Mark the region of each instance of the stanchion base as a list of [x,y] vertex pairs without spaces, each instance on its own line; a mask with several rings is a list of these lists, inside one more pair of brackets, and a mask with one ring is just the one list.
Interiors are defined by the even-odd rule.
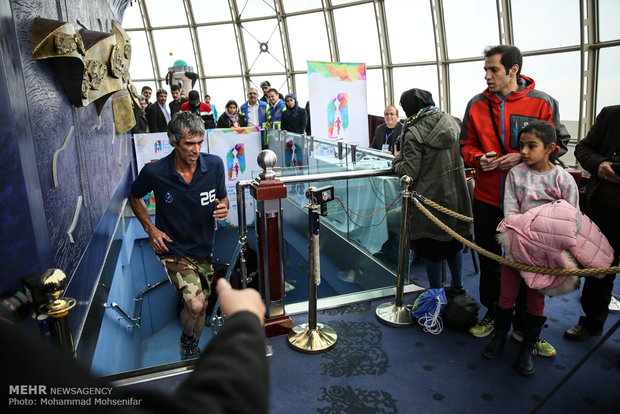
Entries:
[[410,309],[405,306],[397,307],[394,302],[388,302],[379,305],[376,309],[376,316],[380,322],[386,325],[394,327],[407,327],[413,325],[414,321]]
[[334,329],[326,325],[318,323],[316,329],[310,329],[308,322],[294,327],[288,334],[288,341],[290,346],[297,351],[310,354],[326,352],[334,346],[337,340],[337,334]]
[[609,306],[609,312],[612,313],[620,313],[620,302],[616,296],[612,294]]

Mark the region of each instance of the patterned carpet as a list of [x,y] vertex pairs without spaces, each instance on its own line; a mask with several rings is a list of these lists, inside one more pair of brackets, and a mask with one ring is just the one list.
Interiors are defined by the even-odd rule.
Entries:
[[[271,412],[275,414],[294,413],[497,413],[526,413],[532,411],[599,339],[592,336],[580,344],[563,339],[563,331],[578,320],[580,309],[578,292],[569,295],[548,299],[546,313],[549,317],[543,336],[556,347],[558,354],[552,358],[536,357],[536,375],[528,378],[520,376],[512,367],[518,355],[519,344],[510,338],[500,359],[490,361],[483,358],[481,352],[489,338],[477,339],[467,333],[456,332],[446,327],[438,336],[424,332],[422,327],[396,328],[383,325],[375,316],[376,305],[394,300],[390,298],[319,311],[317,321],[331,326],[338,334],[337,343],[329,352],[311,355],[300,353],[289,347],[286,336],[269,338],[275,354],[271,357]],[[616,332],[538,412],[543,413],[568,413],[581,412],[620,413],[619,379],[620,369],[620,330]],[[466,278],[466,289],[476,298],[478,278],[471,270]],[[308,322],[307,314],[293,316],[293,326]],[[610,315],[605,328],[612,327],[620,315]],[[416,297],[405,295],[405,303],[412,303]],[[416,274],[423,275],[423,269],[416,269]]]
[[[557,348],[557,356],[550,358],[536,357],[536,374],[531,377],[521,377],[511,366],[517,359],[519,343],[509,338],[501,358],[493,361],[485,360],[480,353],[490,338],[477,339],[468,334],[446,328],[438,335],[427,333],[419,326],[395,328],[384,325],[376,319],[375,310],[379,304],[393,301],[393,297],[318,311],[317,322],[329,325],[337,332],[338,340],[329,352],[311,355],[300,353],[290,347],[286,336],[269,338],[274,354],[270,357],[271,381],[270,410],[272,414],[309,413],[359,414],[370,413],[460,413],[487,413],[518,414],[531,412],[599,340],[599,337],[589,337],[583,342],[571,342],[563,338],[564,330],[576,322],[581,312],[578,290],[568,295],[547,299],[545,313],[549,318],[542,335]],[[620,413],[620,330],[617,330],[545,404],[537,413]],[[153,381],[136,386],[170,392],[178,387],[185,375]],[[465,260],[465,285],[470,295],[477,299],[478,275],[473,273],[470,260]],[[413,279],[419,284],[427,283],[423,267],[417,264],[413,270]],[[294,326],[308,322],[307,313],[292,316]],[[620,318],[619,314],[610,314],[605,329],[611,328]],[[416,296],[409,294],[405,296],[405,304],[412,304]],[[620,294],[620,290],[616,284],[615,294]]]

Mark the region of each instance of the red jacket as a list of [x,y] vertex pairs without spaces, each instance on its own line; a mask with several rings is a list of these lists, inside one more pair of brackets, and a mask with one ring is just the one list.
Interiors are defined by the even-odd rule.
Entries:
[[491,120],[488,102],[491,101],[498,131],[507,153],[519,152],[518,148],[518,130],[532,120],[538,119],[552,123],[556,128],[558,140],[560,155],[565,154],[570,136],[564,125],[560,121],[557,101],[547,94],[536,89],[534,80],[521,74],[518,81],[519,85],[518,90],[509,94],[503,101],[495,93],[489,93],[487,89],[470,100],[463,119],[460,137],[463,158],[467,165],[476,169],[476,183],[474,191],[474,198],[486,203],[500,207],[503,202],[503,192],[505,181],[508,171],[496,170],[485,172],[480,169],[479,158],[488,152],[494,151],[501,157],[502,151]]
[[205,123],[205,129],[212,129],[217,127],[214,120],[213,111],[210,105],[201,101],[199,107],[193,110],[188,100],[181,105],[180,111],[189,111],[196,115],[201,117]]

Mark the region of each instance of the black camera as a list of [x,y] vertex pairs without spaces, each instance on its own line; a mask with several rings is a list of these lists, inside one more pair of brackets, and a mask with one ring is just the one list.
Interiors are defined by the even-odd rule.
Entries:
[[309,187],[306,191],[306,197],[310,200],[312,204],[320,205],[321,209],[320,215],[327,216],[327,203],[335,199],[334,190],[334,186],[325,186],[320,188],[313,187]]

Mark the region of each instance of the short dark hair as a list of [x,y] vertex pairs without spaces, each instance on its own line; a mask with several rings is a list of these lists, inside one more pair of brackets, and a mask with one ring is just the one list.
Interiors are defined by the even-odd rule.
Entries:
[[164,89],[158,89],[156,92],[156,96],[157,98],[160,94],[164,94],[167,95],[167,91]]
[[179,91],[181,90],[180,85],[176,84],[172,84],[171,87],[171,92],[174,91]]
[[141,90],[142,93],[144,90],[148,90],[152,91],[152,88],[148,86],[143,86]]
[[520,49],[515,46],[511,45],[497,45],[495,46],[490,46],[484,49],[484,57],[487,58],[496,54],[501,54],[501,58],[500,62],[505,68],[507,75],[509,72],[510,68],[516,64],[518,66],[518,70],[516,76],[519,77],[521,72],[522,67],[522,63],[523,57]]
[[182,138],[184,138],[188,135],[193,136],[197,135],[204,136],[205,130],[203,119],[189,111],[182,111],[174,114],[167,126],[167,133],[170,145],[179,144]]
[[545,147],[552,143],[556,144],[556,151],[553,151],[549,156],[550,162],[555,163],[559,155],[557,137],[555,127],[550,122],[539,120],[534,120],[525,125],[519,130],[518,137],[520,138],[523,133],[530,133],[540,139]]
[[268,94],[273,91],[276,95],[279,95],[278,91],[274,88],[270,88],[267,92],[267,94]]

